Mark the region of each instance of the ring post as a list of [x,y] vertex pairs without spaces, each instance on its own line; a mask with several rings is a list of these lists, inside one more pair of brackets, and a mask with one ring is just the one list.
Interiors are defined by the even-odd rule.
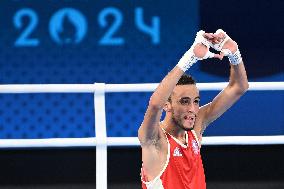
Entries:
[[96,188],[99,189],[107,189],[107,142],[106,125],[105,104],[105,83],[96,83],[94,84],[95,88],[94,98],[95,118],[95,124],[96,146]]

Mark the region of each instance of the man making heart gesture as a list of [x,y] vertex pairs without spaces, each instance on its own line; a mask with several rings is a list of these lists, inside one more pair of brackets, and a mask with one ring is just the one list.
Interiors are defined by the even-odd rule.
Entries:
[[[183,56],[178,63],[165,77],[161,82],[152,95],[149,101],[148,107],[141,125],[138,132],[138,136],[142,149],[142,158],[143,164],[141,170],[142,189],[205,189],[206,185],[204,171],[200,152],[202,135],[207,126],[219,117],[237,101],[247,90],[249,86],[245,69],[237,43],[230,38],[223,30],[219,29],[214,33],[206,33],[202,31],[197,32],[195,40],[192,46]],[[210,58],[216,58],[221,59],[226,56],[229,58],[230,65],[230,73],[229,84],[208,104],[200,106],[200,95],[193,78],[185,73],[191,66],[199,60]],[[210,47],[220,52],[220,54],[215,54],[209,51]],[[161,121],[161,116],[163,111],[165,111],[165,118]]]

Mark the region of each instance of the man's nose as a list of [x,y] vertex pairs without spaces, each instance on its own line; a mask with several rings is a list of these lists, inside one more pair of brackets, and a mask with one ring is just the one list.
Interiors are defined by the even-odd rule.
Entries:
[[191,112],[195,113],[195,107],[193,103],[189,103],[186,107],[187,112]]

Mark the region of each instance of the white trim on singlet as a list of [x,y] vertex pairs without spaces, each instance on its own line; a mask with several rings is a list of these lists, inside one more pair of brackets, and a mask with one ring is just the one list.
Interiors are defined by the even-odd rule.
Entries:
[[[188,137],[189,139],[188,134],[189,133],[185,132],[186,141],[187,145],[186,145],[181,142],[176,138],[170,134],[168,133],[176,142],[184,148],[187,148],[189,144]],[[199,140],[195,131],[195,130],[192,129],[191,132],[193,135],[193,136],[197,143],[199,148],[201,147],[201,144]]]
[[201,142],[200,144],[201,140],[200,142],[199,140],[195,131],[195,130],[192,129],[191,131],[195,139],[198,144],[198,147],[201,148]]
[[188,146],[188,141],[189,143],[188,138],[188,134],[189,133],[185,132],[185,136],[187,145],[186,145],[181,142],[176,138],[170,134],[168,133],[176,142],[184,148],[187,148]]
[[[146,185],[147,189],[164,189],[163,184],[162,186],[162,182],[160,178],[162,174],[163,174],[167,167],[169,162],[170,156],[170,144],[168,138],[166,134],[166,131],[161,127],[163,131],[164,135],[165,134],[168,146],[167,159],[165,164],[163,168],[158,175],[159,176],[156,176],[153,180],[149,181],[144,181],[143,178],[144,175],[142,175],[143,173],[141,169],[141,181]],[[142,164],[142,168],[143,170],[143,166]]]

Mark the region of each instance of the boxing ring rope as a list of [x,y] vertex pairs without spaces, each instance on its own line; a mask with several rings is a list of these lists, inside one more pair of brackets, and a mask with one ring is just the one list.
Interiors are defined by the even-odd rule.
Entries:
[[[94,93],[94,109],[99,111],[95,111],[95,137],[85,138],[60,138],[38,139],[0,139],[0,148],[10,148],[33,147],[65,147],[88,146],[96,146],[96,188],[107,189],[107,146],[138,146],[139,144],[137,137],[107,137],[106,126],[105,103],[105,93],[126,92],[153,92],[158,85],[158,83],[139,84],[114,84],[96,83],[94,84],[20,84],[0,85],[0,93]],[[235,136],[203,137],[202,145],[253,145],[276,144],[284,144],[284,135],[276,135],[274,136]],[[269,91],[284,90],[284,82],[249,82],[250,87],[248,91]],[[209,91],[216,91],[221,90],[227,86],[228,82],[222,82],[220,83],[198,83],[197,86],[200,90]]]
[[[94,93],[95,89],[94,84],[11,84],[7,85],[0,85],[0,93]],[[147,83],[143,84],[105,84],[105,93],[124,92],[153,92],[158,85],[158,83]],[[284,90],[284,82],[249,82],[250,86],[249,91],[269,90]],[[197,87],[201,90],[212,91],[216,91],[221,90],[227,86],[228,82],[220,82],[218,83],[197,83]]]
[[[97,137],[81,138],[74,138],[70,139],[66,138],[32,139],[0,139],[0,148],[21,147],[67,147],[90,146],[96,146],[99,144],[107,144],[107,146],[140,146],[137,137],[106,137],[106,129],[101,129],[106,126],[106,120],[100,118],[105,118],[105,106],[104,102],[105,93],[126,92],[153,92],[159,84],[157,83],[135,84],[112,84],[96,83],[94,84],[18,84],[0,85],[0,93],[14,93],[18,94],[23,93],[94,93],[94,109],[99,109],[102,111],[95,111],[96,115],[95,116],[96,123],[95,123]],[[276,144],[284,144],[284,136],[277,136],[227,136],[203,137],[203,145],[239,145]],[[249,85],[250,86],[249,91],[279,91],[284,90],[284,82],[250,82]],[[221,82],[219,83],[198,83],[197,86],[200,90],[207,91],[216,91],[221,90],[227,86],[228,82]],[[97,138],[101,133],[105,133],[98,141]],[[98,124],[101,127],[96,127]]]

